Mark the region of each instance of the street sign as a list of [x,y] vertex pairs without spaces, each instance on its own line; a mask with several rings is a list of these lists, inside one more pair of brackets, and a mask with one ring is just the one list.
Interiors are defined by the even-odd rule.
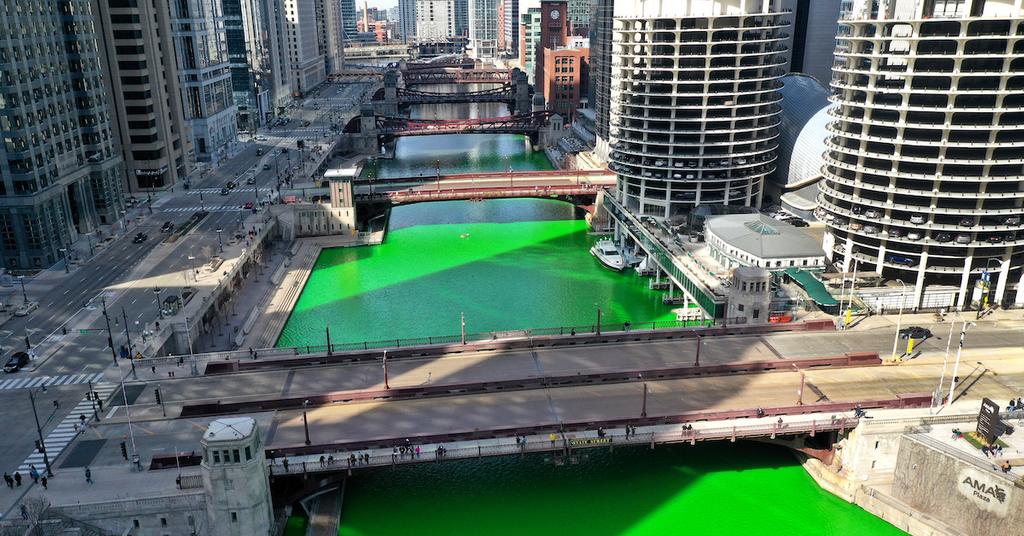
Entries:
[[978,418],[976,430],[977,434],[983,438],[987,444],[992,444],[995,440],[1000,421],[999,418],[999,405],[988,398],[984,398],[982,402],[981,409]]

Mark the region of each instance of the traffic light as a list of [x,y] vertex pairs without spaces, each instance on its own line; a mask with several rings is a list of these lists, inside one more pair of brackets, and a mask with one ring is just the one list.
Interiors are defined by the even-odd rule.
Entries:
[[123,457],[127,462],[128,458],[127,447],[126,442],[122,441],[121,443],[120,441],[120,449]]
[[158,387],[154,389],[154,391],[155,399],[157,404],[162,404],[161,400],[160,391]]

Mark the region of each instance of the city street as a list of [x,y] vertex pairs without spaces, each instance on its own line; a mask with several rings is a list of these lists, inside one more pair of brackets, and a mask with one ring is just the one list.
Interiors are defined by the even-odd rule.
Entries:
[[[150,207],[145,194],[133,194],[142,202],[128,211],[129,223],[117,238],[96,249],[95,255],[72,264],[68,274],[61,263],[26,281],[27,298],[40,306],[26,317],[11,317],[0,328],[0,344],[5,354],[26,349],[26,335],[38,357],[27,369],[0,377],[9,387],[0,391],[0,403],[10,409],[6,423],[12,432],[0,451],[0,461],[6,468],[18,467],[31,451],[36,429],[25,386],[47,384],[46,392],[39,391],[37,404],[44,436],[66,417],[70,409],[85,396],[88,380],[116,381],[121,370],[110,368],[114,361],[102,312],[102,299],[106,301],[115,349],[125,343],[126,320],[134,348],[140,346],[142,331],[160,319],[159,299],[179,293],[183,287],[197,285],[191,269],[201,267],[219,252],[221,240],[225,245],[236,242],[234,237],[245,214],[244,203],[275,200],[279,173],[286,175],[289,159],[297,166],[312,145],[330,141],[321,134],[328,131],[332,121],[351,113],[368,87],[369,82],[326,85],[314,96],[288,110],[289,127],[259,130],[251,140],[241,142],[236,154],[214,169],[193,178],[186,191],[184,183],[154,195]],[[165,221],[180,226],[201,209],[210,213],[178,240],[170,242],[160,228]],[[6,301],[15,307],[25,301],[17,279],[13,288],[6,290]],[[294,180],[308,181],[315,168],[309,165],[293,170]],[[239,185],[220,196],[221,188],[236,178]],[[306,137],[307,150],[300,154],[295,140]],[[137,232],[148,234],[148,241],[132,243]],[[89,250],[84,241],[76,250]],[[183,322],[178,317],[164,322]],[[245,184],[251,175],[255,184]],[[212,278],[201,285],[215,284]],[[297,126],[309,120],[309,127]]]

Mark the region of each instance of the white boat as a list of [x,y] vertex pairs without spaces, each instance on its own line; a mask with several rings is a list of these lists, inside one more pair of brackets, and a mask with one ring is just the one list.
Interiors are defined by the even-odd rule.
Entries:
[[590,253],[596,257],[603,264],[612,270],[619,271],[623,270],[626,266],[626,262],[616,247],[613,241],[605,239],[606,240],[600,240],[590,249]]

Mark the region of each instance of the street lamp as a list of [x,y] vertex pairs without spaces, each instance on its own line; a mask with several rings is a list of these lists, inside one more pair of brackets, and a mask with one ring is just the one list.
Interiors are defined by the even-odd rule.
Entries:
[[158,309],[158,316],[161,320],[164,318],[162,310],[162,305],[160,300],[161,296],[162,289],[158,287],[153,289],[156,296],[156,302]]
[[25,277],[24,275],[20,275],[19,274],[18,279],[20,283],[23,294],[24,303],[27,304],[29,300],[28,299],[24,281]]
[[43,455],[47,476],[51,478],[54,477],[42,433],[42,428],[39,419],[35,402],[34,391],[29,388],[29,395],[34,417],[37,428],[38,440],[38,447]]
[[931,407],[942,406],[942,387],[945,380],[945,375],[950,353],[953,330],[956,319],[960,319],[959,311],[955,311],[953,317],[951,315],[949,331],[947,338],[947,344],[944,356],[943,367],[935,394],[933,396],[933,403]]
[[307,414],[307,409],[311,402],[308,399],[303,401],[303,419],[305,438],[305,445],[310,445],[311,443],[309,432]]
[[219,249],[220,252],[224,252],[223,251],[222,233],[223,229],[219,227],[215,230],[216,232],[218,237]]
[[906,285],[902,280],[898,279],[895,281],[902,285],[900,297],[899,311],[898,318],[891,357],[891,362],[897,362],[897,355],[896,353],[899,339],[904,301],[905,301]]
[[107,330],[108,344],[110,346],[113,357],[113,361],[116,367],[118,362],[116,350],[114,349],[113,334],[111,330],[108,313],[104,296],[101,299],[102,306],[102,310],[106,325]]
[[958,370],[960,363],[962,350],[964,345],[966,333],[970,327],[974,327],[976,323],[964,320],[962,325],[955,363],[950,384],[949,394],[945,405],[948,408],[951,404],[954,398],[956,385],[958,380]]
[[187,258],[190,262],[194,279],[197,284],[198,282],[198,271],[195,266],[196,257],[190,254]]
[[643,384],[643,393],[641,414],[641,418],[647,418],[647,410],[646,408],[647,404],[648,386],[642,375],[643,374],[638,374],[638,378]]
[[995,261],[999,262],[999,259],[993,258],[989,258],[986,263],[986,269],[983,271],[981,279],[984,284],[982,297],[979,300],[979,304],[976,316],[976,319],[980,319],[983,311],[987,304],[991,286],[990,281],[990,272],[991,262]]

